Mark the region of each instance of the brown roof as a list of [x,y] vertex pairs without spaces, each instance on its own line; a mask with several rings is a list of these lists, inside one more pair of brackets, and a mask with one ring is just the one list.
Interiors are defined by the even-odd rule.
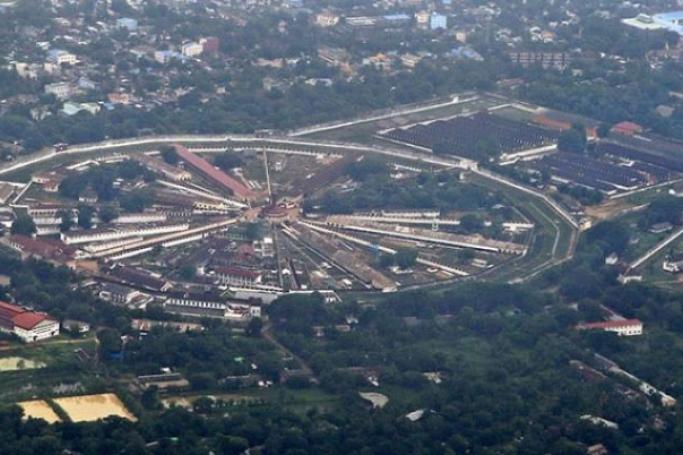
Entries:
[[216,267],[215,272],[219,275],[232,276],[254,280],[258,278],[259,273],[251,270],[238,267]]
[[628,121],[623,121],[614,125],[611,129],[614,132],[625,134],[634,134],[639,133],[643,131],[643,127],[636,123]]
[[51,239],[37,239],[22,235],[12,235],[9,242],[20,249],[24,253],[39,256],[45,259],[56,260],[68,260],[73,258],[76,250],[72,247],[68,246],[57,240]]
[[40,323],[46,320],[52,320],[47,314],[38,312],[31,311],[17,305],[11,304],[6,302],[0,301],[0,319],[3,323],[1,325],[9,329],[14,328],[9,326],[10,320],[13,326],[17,326],[26,330],[30,330]]
[[254,196],[252,191],[239,181],[216,168],[207,161],[179,145],[175,145],[176,149],[179,156],[186,162],[223,187],[229,190],[237,196],[243,198],[248,199]]
[[25,309],[19,306],[15,305],[2,301],[0,301],[0,314],[3,316],[8,316],[10,319],[21,313],[26,311]]

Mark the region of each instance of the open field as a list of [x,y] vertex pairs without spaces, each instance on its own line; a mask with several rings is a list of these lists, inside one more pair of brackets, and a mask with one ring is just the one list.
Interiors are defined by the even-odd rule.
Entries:
[[116,395],[111,393],[103,394],[67,397],[54,399],[54,401],[69,417],[74,422],[94,421],[111,416],[118,416],[133,421],[138,420],[124,405]]

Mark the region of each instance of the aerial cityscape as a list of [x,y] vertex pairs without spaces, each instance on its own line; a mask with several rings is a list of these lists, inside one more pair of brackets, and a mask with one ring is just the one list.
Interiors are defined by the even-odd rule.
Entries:
[[674,454],[683,452],[683,136],[683,0],[551,0],[388,0],[376,2],[318,0],[0,0],[0,291],[0,454]]

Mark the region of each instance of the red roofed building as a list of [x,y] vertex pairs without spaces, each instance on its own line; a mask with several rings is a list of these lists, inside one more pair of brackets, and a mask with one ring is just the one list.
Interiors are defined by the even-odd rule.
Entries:
[[626,319],[624,320],[616,320],[578,324],[575,328],[578,330],[599,330],[615,332],[620,336],[633,336],[642,335],[643,331],[643,323],[637,319]]
[[261,279],[261,274],[252,270],[239,267],[217,267],[215,270],[216,275],[221,284],[228,285],[248,286],[260,283]]
[[223,188],[228,190],[239,199],[244,200],[250,200],[256,195],[241,182],[218,169],[206,160],[191,152],[183,146],[177,145],[175,147],[178,155],[183,161]]
[[51,318],[45,313],[31,311],[19,306],[0,301],[0,330],[9,333],[13,333],[26,342],[32,342],[52,337],[58,335],[60,327],[59,322]]
[[632,136],[643,132],[643,127],[636,123],[628,121],[624,121],[618,123],[613,126],[610,131],[613,133]]
[[199,40],[199,42],[203,48],[203,53],[213,53],[218,52],[220,45],[220,40],[216,37],[207,37]]

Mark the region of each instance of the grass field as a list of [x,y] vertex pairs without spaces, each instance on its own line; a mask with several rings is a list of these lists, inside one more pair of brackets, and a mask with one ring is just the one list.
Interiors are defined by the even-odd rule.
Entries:
[[[98,389],[100,381],[90,367],[79,360],[75,352],[76,349],[95,350],[97,346],[93,337],[73,340],[65,337],[59,337],[46,343],[27,345],[18,343],[13,345],[3,346],[0,352],[0,363],[4,358],[6,363],[15,362],[17,358],[24,360],[24,369],[17,368],[0,372],[0,397],[6,400],[17,401],[39,397],[52,396],[54,392],[54,387],[60,384],[73,384],[80,383],[84,390]],[[32,369],[25,367],[31,363],[42,367]]]

